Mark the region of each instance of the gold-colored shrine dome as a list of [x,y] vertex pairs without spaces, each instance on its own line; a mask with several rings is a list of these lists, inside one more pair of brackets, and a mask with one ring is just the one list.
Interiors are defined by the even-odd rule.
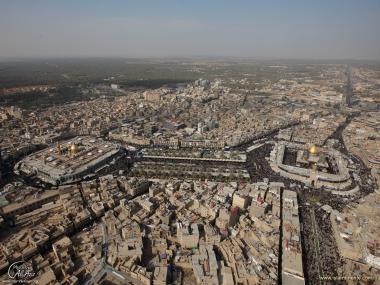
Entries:
[[72,144],[70,147],[70,151],[73,153],[77,153],[78,150],[78,146],[76,144]]
[[312,145],[309,149],[309,153],[313,155],[314,155],[318,153],[318,150],[316,146],[314,145]]

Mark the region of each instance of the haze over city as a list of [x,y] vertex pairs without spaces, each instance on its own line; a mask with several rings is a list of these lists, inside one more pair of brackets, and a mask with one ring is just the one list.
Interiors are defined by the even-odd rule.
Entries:
[[380,278],[380,0],[275,0],[228,1],[220,0],[84,1],[0,0],[0,284],[85,285],[378,285]]
[[380,59],[380,35],[378,29],[380,25],[380,2],[376,0],[348,1],[332,0],[306,1],[298,0],[276,1],[215,1],[167,1],[123,1],[119,0],[103,1],[39,1],[14,0],[0,2],[0,58],[41,57],[167,57],[190,56],[222,56],[272,58],[352,59]]

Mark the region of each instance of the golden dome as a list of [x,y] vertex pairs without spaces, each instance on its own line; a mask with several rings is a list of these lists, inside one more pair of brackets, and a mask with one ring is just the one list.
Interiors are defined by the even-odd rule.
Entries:
[[78,150],[78,146],[76,144],[72,144],[70,147],[71,154],[72,152],[73,154],[77,152]]
[[309,149],[309,153],[313,155],[314,155],[318,153],[318,150],[316,146],[314,145],[312,145]]

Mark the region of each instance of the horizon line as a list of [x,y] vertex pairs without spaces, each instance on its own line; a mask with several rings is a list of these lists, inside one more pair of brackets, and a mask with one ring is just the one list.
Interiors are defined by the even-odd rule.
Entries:
[[62,60],[83,59],[87,60],[94,59],[116,59],[127,60],[131,59],[133,60],[166,59],[172,60],[175,59],[231,59],[242,60],[246,59],[251,60],[298,60],[321,61],[380,61],[380,58],[362,58],[344,57],[340,58],[330,57],[291,57],[269,56],[247,56],[225,55],[184,55],[162,56],[116,56],[118,55],[113,56],[101,55],[103,56],[91,55],[86,56],[80,55],[68,55],[66,56],[24,56],[0,57],[0,62],[26,61],[41,60]]

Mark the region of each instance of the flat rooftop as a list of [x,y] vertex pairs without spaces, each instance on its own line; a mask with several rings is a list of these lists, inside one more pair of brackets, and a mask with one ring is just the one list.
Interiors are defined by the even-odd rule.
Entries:
[[102,160],[115,154],[119,151],[119,146],[110,142],[107,142],[90,137],[76,137],[74,139],[54,144],[48,148],[37,152],[25,158],[22,162],[24,166],[32,170],[48,174],[52,176],[60,176],[62,175],[79,173],[92,165]]
[[285,190],[283,193],[283,235],[282,248],[283,246],[282,263],[283,261],[282,268],[283,272],[285,272],[296,275],[303,278],[302,250],[301,243],[300,223],[298,213],[298,206],[297,193],[293,191]]

